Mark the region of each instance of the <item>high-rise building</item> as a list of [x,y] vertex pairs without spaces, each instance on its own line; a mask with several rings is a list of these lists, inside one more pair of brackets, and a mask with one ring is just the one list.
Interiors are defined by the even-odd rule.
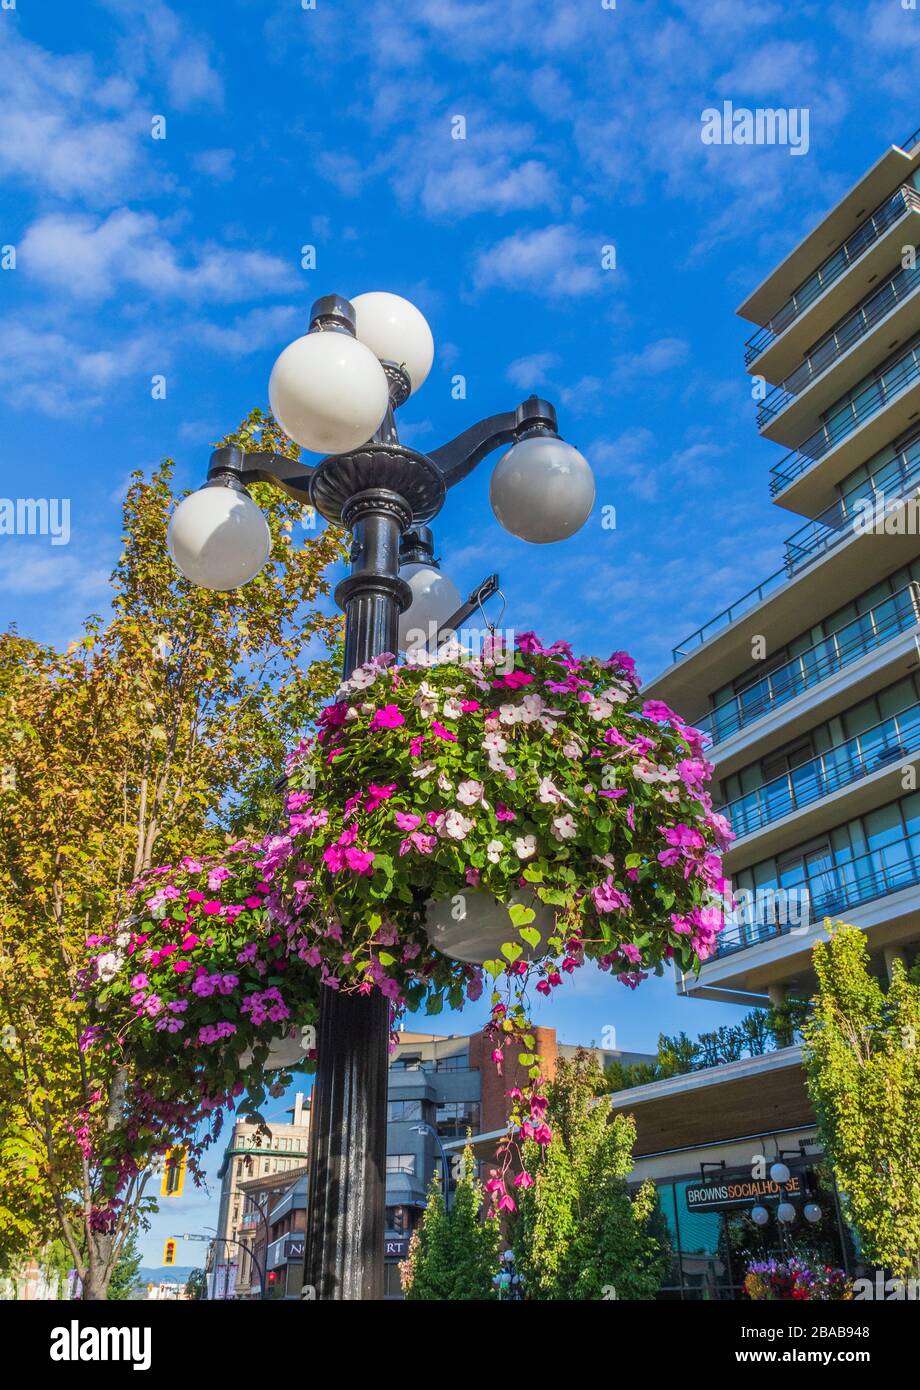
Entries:
[[682,977],[678,989],[689,995],[758,1006],[812,993],[811,951],[826,918],[847,920],[864,930],[877,972],[920,949],[920,667],[917,654],[920,629],[920,311],[920,135],[919,130],[901,145],[892,145],[831,211],[746,298],[738,313],[759,326],[745,348],[761,435],[784,449],[770,471],[770,494],[792,516],[782,567],[678,644],[672,665],[647,688],[648,696],[663,700],[709,734],[716,796],[737,837],[724,859],[739,904],[698,978]]

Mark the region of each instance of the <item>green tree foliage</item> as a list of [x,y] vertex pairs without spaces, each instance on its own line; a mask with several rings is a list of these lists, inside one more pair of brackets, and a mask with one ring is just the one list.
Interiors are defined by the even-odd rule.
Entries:
[[475,1165],[472,1150],[469,1146],[464,1150],[460,1173],[449,1211],[446,1207],[439,1178],[435,1175],[429,1190],[428,1201],[419,1229],[414,1233],[403,1269],[403,1285],[406,1298],[411,1300],[474,1301],[495,1298],[493,1278],[498,1268],[501,1230],[498,1220],[491,1212],[483,1216],[483,1189],[475,1177]]
[[627,1183],[635,1138],[635,1123],[631,1116],[612,1115],[605,1099],[605,1076],[594,1055],[581,1050],[571,1061],[561,1061],[549,1093],[548,1121],[554,1137],[542,1152],[531,1140],[525,1145],[524,1162],[535,1177],[534,1186],[520,1189],[519,1209],[512,1226],[512,1242],[517,1270],[523,1276],[525,1298],[538,1300],[653,1299],[659,1289],[669,1252],[652,1231],[657,1202],[654,1184],[647,1182],[631,1193]]
[[887,992],[869,970],[869,954],[863,932],[842,924],[833,930],[829,944],[817,943],[813,955],[818,984],[813,1013],[805,1027],[803,1051],[808,1089],[816,1110],[820,1135],[840,1189],[847,1217],[858,1232],[865,1258],[906,1278],[920,1273],[920,1002],[920,984],[911,983],[901,962],[894,962],[892,980]]
[[[328,610],[326,568],[345,554],[340,532],[315,529],[301,502],[263,484],[253,490],[272,531],[272,556],[261,574],[242,590],[221,594],[197,589],[179,576],[166,551],[166,527],[177,500],[168,460],[149,477],[133,475],[124,506],[123,548],[112,578],[112,611],[87,622],[83,635],[63,653],[11,632],[0,634],[0,1070],[0,1259],[39,1249],[54,1234],[65,1241],[88,1299],[102,1298],[121,1249],[145,1210],[144,1172],[131,1176],[115,1221],[99,1218],[120,1177],[94,1160],[94,1138],[119,1126],[130,1077],[97,1057],[90,1068],[77,1043],[84,1024],[73,996],[86,936],[125,918],[130,884],[148,869],[189,851],[211,853],[249,829],[266,830],[278,813],[273,789],[288,750],[336,684],[342,619]],[[297,454],[272,420],[255,410],[227,441]]]
[[107,1296],[109,1300],[125,1301],[138,1297],[141,1284],[139,1273],[143,1262],[137,1243],[137,1233],[134,1229],[122,1244],[120,1252],[113,1268],[108,1287]]
[[804,1024],[809,1008],[807,1001],[791,999],[778,1008],[756,1009],[745,1015],[737,1025],[722,1026],[716,1031],[700,1034],[697,1040],[691,1040],[683,1031],[675,1037],[659,1034],[657,1056],[655,1062],[628,1064],[613,1062],[606,1067],[606,1089],[612,1093],[678,1075],[760,1055],[772,1049],[791,1045]]

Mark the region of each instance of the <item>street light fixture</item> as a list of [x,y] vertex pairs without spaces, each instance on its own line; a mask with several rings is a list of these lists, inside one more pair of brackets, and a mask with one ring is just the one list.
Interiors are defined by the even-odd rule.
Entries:
[[[515,535],[539,545],[571,536],[584,524],[594,503],[594,483],[587,461],[559,437],[553,404],[532,395],[514,410],[485,418],[428,455],[400,443],[394,413],[426,378],[434,351],[429,327],[417,308],[397,296],[374,292],[351,301],[333,294],[314,303],[308,333],[283,350],[272,371],[269,392],[273,412],[284,430],[304,448],[327,454],[312,467],[272,452],[247,452],[235,444],[213,452],[205,488],[181,502],[170,525],[170,551],[179,569],[196,584],[221,590],[245,583],[255,575],[269,553],[245,487],[257,481],[270,482],[351,532],[351,574],[336,587],[335,598],[346,614],[344,675],[366,661],[399,648],[399,614],[413,603],[411,580],[400,574],[400,537],[426,524],[442,509],[447,493],[496,449],[507,448],[492,478],[491,499],[498,521]],[[379,990],[366,995],[323,990],[317,1038],[318,1067],[312,1120],[305,1281],[320,1299],[380,1298],[383,1290],[387,1061],[389,1002]]]

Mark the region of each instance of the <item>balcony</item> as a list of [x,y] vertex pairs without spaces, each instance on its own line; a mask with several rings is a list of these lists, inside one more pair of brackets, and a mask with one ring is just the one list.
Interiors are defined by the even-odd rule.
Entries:
[[817,685],[831,675],[920,622],[920,586],[913,582],[796,657],[753,682],[697,722],[697,727],[710,736],[712,746],[723,741],[744,727],[791,700],[802,692]]
[[[874,500],[883,498],[886,503],[906,499],[920,484],[920,451],[911,451],[910,446],[916,444],[920,430],[914,429],[892,445],[898,452],[890,464],[886,464],[880,475],[872,475],[868,481],[872,491],[857,490],[835,502],[820,515],[800,528],[786,539],[786,572],[792,577],[833,547],[853,534],[854,519],[858,518],[857,504],[867,498]],[[883,475],[882,482],[875,480]]]
[[[806,878],[794,886],[800,894],[807,889],[810,899],[810,916],[813,923],[827,918],[837,918],[863,904],[920,884],[920,834],[902,838],[884,847]],[[718,945],[712,959],[722,959],[767,940],[788,935],[796,929],[796,923],[776,921],[748,922],[734,919],[728,921],[717,939]]]
[[[801,430],[809,418],[812,422],[863,375],[872,361],[867,342],[876,330],[883,330],[876,336],[909,338],[916,327],[916,304],[911,310],[905,307],[920,285],[920,268],[902,268],[889,277],[821,339],[811,345],[803,361],[764,398],[757,411],[757,424],[762,431],[780,415],[784,415],[783,430]],[[845,382],[834,368],[848,356],[849,377]],[[821,379],[820,399],[812,392],[805,402],[803,394]],[[858,354],[853,350],[862,342],[866,345]],[[789,408],[798,402],[797,413]],[[914,196],[920,208],[920,195]]]
[[836,791],[920,751],[920,702],[901,713],[886,720],[722,807],[720,812],[728,818],[737,837],[749,835],[794,812],[817,802]]
[[745,351],[745,363],[749,367],[814,303],[821,297],[874,245],[907,214],[920,211],[920,194],[910,185],[904,184],[872,213],[856,230],[794,293],[769,322],[748,340]]
[[[885,370],[883,375],[866,387],[849,402],[848,406],[808,438],[799,448],[785,455],[771,471],[770,496],[776,496],[869,422],[877,418],[892,404],[920,382],[920,351],[912,344]],[[861,460],[847,458],[847,467]]]

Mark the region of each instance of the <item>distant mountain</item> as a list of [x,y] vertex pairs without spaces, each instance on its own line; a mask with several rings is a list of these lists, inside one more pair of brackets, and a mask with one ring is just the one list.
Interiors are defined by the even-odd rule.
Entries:
[[144,1286],[148,1283],[175,1282],[184,1287],[190,1275],[197,1266],[183,1266],[151,1267],[141,1266],[137,1276],[137,1282]]

